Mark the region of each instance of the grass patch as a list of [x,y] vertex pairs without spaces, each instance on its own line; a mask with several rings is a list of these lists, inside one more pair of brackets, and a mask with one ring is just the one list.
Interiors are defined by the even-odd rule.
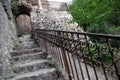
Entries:
[[48,59],[48,63],[50,67],[56,67],[55,63],[53,63],[55,62],[50,59]]
[[19,13],[19,9],[17,5],[17,1],[12,1],[11,3],[11,7],[13,15],[16,17]]
[[13,65],[14,63],[14,62],[11,58],[9,61],[10,65]]
[[9,76],[11,77],[6,77],[3,79],[7,80],[11,80],[9,79],[14,78],[14,76]]
[[0,58],[0,65],[2,62],[2,58]]
[[34,35],[35,37],[34,33],[31,33],[31,34],[30,38],[33,39],[34,39]]
[[20,37],[22,37],[22,34],[17,34],[18,39]]
[[13,50],[16,50],[17,46],[15,43],[13,46]]

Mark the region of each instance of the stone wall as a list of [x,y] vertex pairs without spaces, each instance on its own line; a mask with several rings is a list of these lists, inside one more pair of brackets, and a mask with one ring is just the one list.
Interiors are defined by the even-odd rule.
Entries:
[[43,9],[45,11],[50,11],[50,6],[48,1],[46,0],[41,0]]
[[49,1],[49,4],[52,9],[52,10],[59,11],[67,11],[67,3],[63,2],[59,2]]
[[[10,63],[9,61],[10,55],[9,53],[13,50],[13,46],[15,43],[16,39],[15,35],[16,37],[16,31],[15,26],[12,19],[8,19],[8,16],[4,8],[3,9],[3,5],[1,1],[0,2],[0,80],[5,80],[3,78],[6,74],[7,72],[8,74],[8,70]],[[10,5],[9,6],[10,8]]]
[[26,0],[27,2],[32,4],[33,5],[38,5],[38,0]]
[[[28,4],[30,4],[35,7],[36,5],[37,9],[44,11],[51,11],[51,9],[48,1],[46,0],[26,0]],[[20,2],[21,0],[18,1]]]
[[68,23],[72,20],[72,16],[71,15],[66,12],[68,11],[57,11],[47,12],[43,12],[37,13],[34,9],[31,13],[31,20],[33,29],[38,29],[36,28],[45,29],[50,29],[57,30],[72,31],[78,31],[82,32],[84,31],[80,28],[77,28],[77,23],[71,24]]

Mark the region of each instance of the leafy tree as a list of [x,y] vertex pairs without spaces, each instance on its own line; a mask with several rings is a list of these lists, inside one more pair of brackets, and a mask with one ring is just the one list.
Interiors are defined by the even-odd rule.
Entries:
[[[77,22],[79,24],[78,27],[82,27],[85,31],[89,32],[98,33],[103,33],[116,34],[120,34],[120,0],[73,0],[72,4],[70,5],[69,6],[68,10],[70,14],[74,17],[73,18],[72,22]],[[115,48],[120,49],[120,41],[111,40],[111,46],[113,47],[117,47]]]
[[86,31],[90,32],[103,33],[109,33],[109,28],[110,28],[114,26],[120,26],[120,13],[119,15],[120,11],[119,12],[120,8],[120,1],[118,0],[73,0],[72,4],[70,5],[69,6],[69,13],[71,13],[73,17],[73,22],[77,22],[79,25],[80,26]]

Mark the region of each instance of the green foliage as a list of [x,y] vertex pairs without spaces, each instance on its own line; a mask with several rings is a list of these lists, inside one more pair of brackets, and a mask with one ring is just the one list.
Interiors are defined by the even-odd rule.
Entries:
[[2,58],[0,58],[0,65],[2,62]]
[[69,13],[71,13],[73,17],[73,21],[71,22],[77,22],[79,25],[80,26],[86,31],[88,32],[103,33],[108,33],[110,32],[109,29],[112,30],[113,33],[113,30],[109,28],[115,27],[116,28],[115,26],[120,26],[120,10],[119,12],[120,8],[120,1],[118,0],[73,0],[72,4],[70,5],[69,6]]
[[14,76],[11,76],[7,77],[7,76],[3,79],[6,80],[11,80],[9,79],[14,78]]
[[11,8],[14,16],[17,16],[19,13],[19,9],[17,5],[17,2],[15,1],[14,0],[11,4]]
[[91,53],[89,53],[88,48],[89,47],[84,47],[83,50],[83,52],[87,57],[88,58],[87,63],[88,65],[93,66],[91,62],[91,57],[89,56],[92,56],[92,59],[95,60],[95,64],[98,66],[99,66],[99,62],[100,64],[102,58],[103,63],[106,65],[112,65],[112,61],[109,51],[105,46],[106,45],[102,44],[98,43],[99,48],[100,52],[99,53],[95,45],[94,44],[91,48]]
[[110,42],[112,47],[117,48],[115,49],[120,50],[120,41],[116,40],[111,40]]
[[14,42],[13,49],[14,50],[16,50],[17,46]]
[[50,59],[48,61],[49,62],[47,62],[50,67],[56,67],[55,63],[53,63],[55,62]]
[[[120,2],[119,0],[73,0],[72,4],[70,5],[69,6],[69,10],[68,10],[71,15],[73,16],[73,20],[70,22],[76,22],[80,25],[77,27],[81,27],[87,32],[97,33],[114,34],[120,34],[120,4],[119,6]],[[118,49],[120,48],[120,43],[119,41],[115,41],[111,40],[111,46]],[[101,41],[100,39],[99,41]]]
[[85,28],[91,24],[98,23],[99,21],[103,21],[104,19],[104,17],[108,16],[110,14],[111,10],[110,8],[109,11],[105,9],[108,9],[108,5],[105,4],[108,4],[106,0],[105,1],[93,0],[73,0],[73,4],[69,6],[69,11],[72,15],[73,17],[73,21],[79,22],[77,23],[84,28],[85,29],[87,29]]
[[116,34],[120,33],[120,26],[116,27],[116,26],[109,28],[109,32],[107,33]]
[[115,11],[111,13],[107,20],[107,23],[118,26],[120,25],[120,11]]
[[[109,33],[109,27],[105,24],[100,24],[102,25],[98,24],[95,24],[91,25],[85,29],[89,32],[96,33]],[[100,27],[99,28],[99,26],[100,26]]]
[[35,36],[33,32],[30,37],[32,39],[34,39]]
[[14,64],[13,60],[10,59],[9,62],[12,66]]
[[18,38],[23,36],[21,35],[23,34],[18,33],[20,34],[17,34],[17,36]]

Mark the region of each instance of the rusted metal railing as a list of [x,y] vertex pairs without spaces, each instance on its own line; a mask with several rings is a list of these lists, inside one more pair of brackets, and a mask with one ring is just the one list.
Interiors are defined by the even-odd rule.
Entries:
[[120,80],[120,46],[119,48],[120,42],[120,36],[118,35],[97,34],[93,33],[85,33],[75,32],[63,31],[51,30],[37,29],[35,32],[37,39],[42,49],[46,51],[53,57],[55,62],[64,70],[66,71],[69,77],[69,80]]

